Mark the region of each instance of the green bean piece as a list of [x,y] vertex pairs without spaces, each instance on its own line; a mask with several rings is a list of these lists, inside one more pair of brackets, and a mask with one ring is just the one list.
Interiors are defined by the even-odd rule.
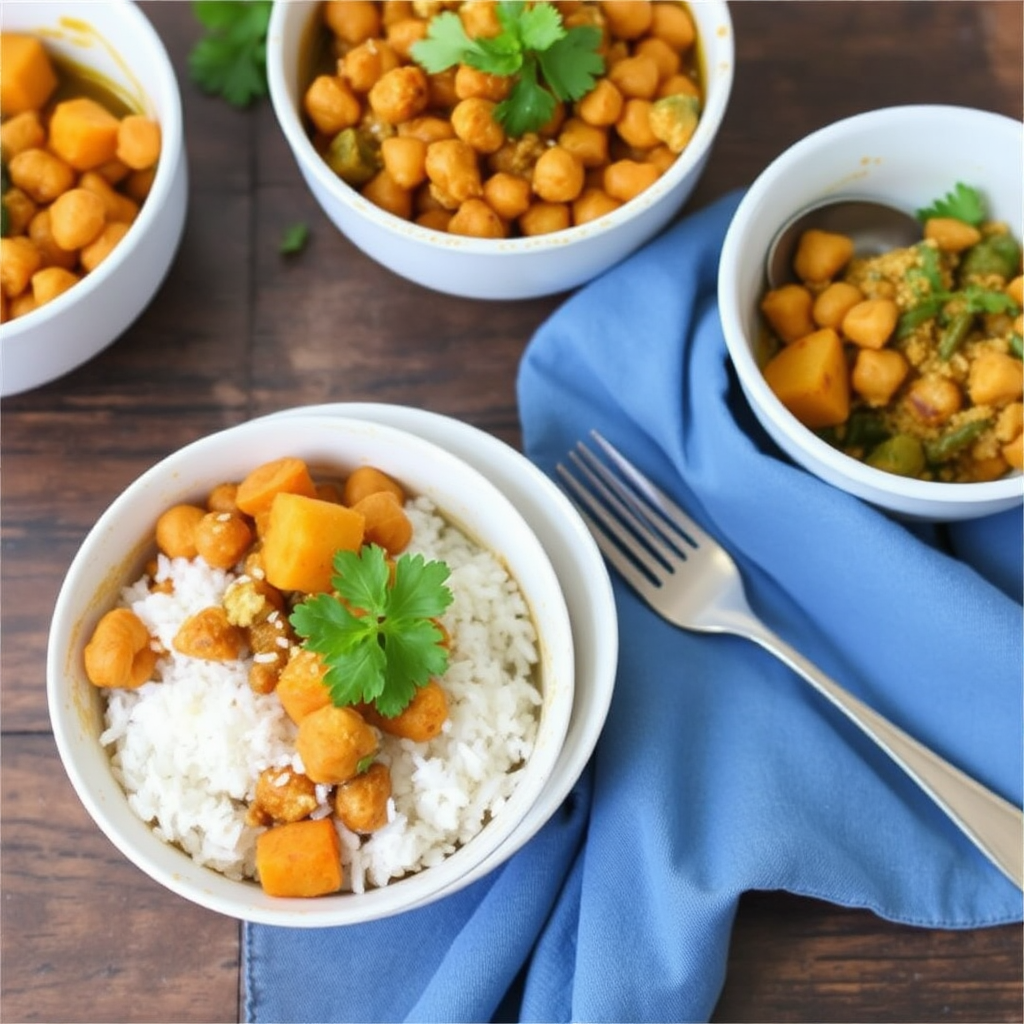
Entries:
[[1008,233],[988,236],[965,252],[960,266],[959,272],[961,280],[974,276],[998,275],[1007,280],[1013,277],[1020,263],[1021,253],[1020,247],[1014,238]]
[[882,417],[877,411],[861,407],[854,410],[848,418],[843,439],[843,447],[870,450],[876,447],[891,436],[891,432],[885,425]]
[[1015,332],[1011,335],[1010,342],[1010,353],[1020,359],[1024,359],[1024,339],[1021,334]]
[[875,447],[865,460],[867,464],[881,470],[905,477],[919,477],[924,470],[926,464],[923,446],[919,440],[904,434],[896,434]]
[[948,431],[936,440],[925,442],[924,449],[925,457],[929,463],[934,464],[945,462],[952,458],[975,440],[992,425],[992,419],[977,419],[966,422]]
[[969,333],[974,321],[974,314],[967,312],[962,312],[953,316],[941,335],[938,346],[938,354],[942,360],[947,360],[955,353]]

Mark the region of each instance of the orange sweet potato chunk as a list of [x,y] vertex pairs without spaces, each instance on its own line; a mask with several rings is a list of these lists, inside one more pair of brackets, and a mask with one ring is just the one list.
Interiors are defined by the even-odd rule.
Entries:
[[256,865],[261,886],[270,896],[307,898],[325,895],[340,890],[343,880],[340,841],[331,818],[306,819],[273,827],[257,836]]
[[290,455],[261,464],[251,471],[239,485],[236,494],[236,504],[240,510],[252,516],[256,516],[268,510],[276,494],[283,492],[300,494],[310,497],[316,497],[316,489],[307,465],[304,460]]
[[766,382],[782,403],[801,423],[813,429],[840,424],[848,418],[850,409],[850,394],[849,375],[841,339],[834,329],[824,328],[788,344],[765,365],[763,372]]
[[363,515],[344,506],[299,494],[282,492],[275,495],[270,506],[263,544],[263,561],[267,582],[281,591],[324,592],[331,590],[334,554],[340,549],[358,551],[363,542],[365,521]]
[[48,56],[40,41],[33,36],[5,32],[0,34],[0,108],[5,119],[20,113],[42,108],[59,82]]
[[50,124],[50,149],[77,171],[87,171],[113,161],[116,156],[118,140],[119,119],[98,102],[87,97],[78,97],[56,104]]

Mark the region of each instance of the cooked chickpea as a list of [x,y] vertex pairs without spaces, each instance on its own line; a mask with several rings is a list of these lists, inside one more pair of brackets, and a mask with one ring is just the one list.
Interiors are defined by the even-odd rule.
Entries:
[[593,168],[602,166],[608,162],[609,149],[607,132],[584,121],[580,118],[569,118],[564,124],[558,138],[558,145],[573,155],[586,168]]
[[108,612],[101,618],[84,650],[84,664],[87,677],[92,684],[98,687],[136,689],[152,677],[157,658],[147,627],[135,613],[126,608],[117,608]]
[[507,221],[515,220],[529,208],[531,202],[532,190],[530,182],[525,178],[503,172],[499,172],[490,176],[483,184],[484,199],[490,208],[500,217]]
[[658,98],[663,98],[675,95],[686,95],[698,100],[700,99],[700,89],[695,80],[683,73],[677,73],[664,80],[659,86],[657,94]]
[[868,405],[878,407],[886,405],[891,399],[905,379],[910,369],[908,362],[899,351],[892,349],[881,349],[863,348],[858,351],[851,374],[851,383],[853,388]]
[[213,568],[230,569],[237,565],[254,540],[253,531],[243,516],[235,512],[207,512],[196,525],[194,532],[194,542],[198,555]]
[[643,54],[625,58],[612,65],[608,72],[608,78],[625,98],[651,99],[655,95],[660,79],[658,66],[653,57]]
[[353,470],[344,481],[342,499],[345,505],[352,506],[368,495],[383,492],[391,493],[401,505],[406,499],[403,487],[390,476],[373,466],[360,466]]
[[174,649],[184,655],[206,660],[222,662],[237,660],[244,647],[244,638],[241,630],[229,622],[225,610],[219,606],[210,606],[186,618],[179,628],[173,640]]
[[790,343],[813,332],[815,328],[812,312],[814,300],[812,293],[805,286],[793,283],[789,283],[768,291],[761,300],[761,310],[773,329],[785,343]]
[[899,317],[899,307],[892,299],[866,299],[854,305],[842,319],[841,331],[845,338],[859,346],[867,348],[880,349],[888,342],[896,327]]
[[977,228],[962,221],[952,218],[929,218],[924,224],[924,237],[934,241],[941,251],[958,253],[978,243],[981,239],[981,233]]
[[10,117],[0,125],[0,143],[5,159],[9,161],[12,157],[27,149],[45,147],[46,133],[37,110],[27,110]]
[[506,237],[507,231],[505,223],[483,198],[471,198],[464,201],[449,219],[447,230],[452,234],[474,237],[495,239]]
[[578,116],[589,124],[601,127],[608,127],[615,124],[620,115],[624,101],[623,93],[605,76],[596,82],[594,88],[581,99],[577,106]]
[[368,721],[386,733],[417,742],[424,742],[433,738],[439,734],[448,716],[448,705],[445,691],[435,679],[431,679],[426,685],[418,688],[411,702],[399,715],[387,718],[372,709],[365,712]]
[[[54,238],[52,228],[51,207],[42,207],[30,220],[26,234],[39,251],[41,258],[41,266],[59,266],[72,271],[81,257],[81,253],[62,248]],[[90,269],[83,263],[83,269]]]
[[79,279],[78,275],[71,271],[62,267],[53,266],[43,268],[35,273],[31,279],[32,294],[37,308],[56,298],[74,285]]
[[615,130],[626,144],[636,149],[649,149],[659,144],[659,136],[654,133],[651,122],[652,103],[646,99],[630,98],[625,101],[621,115],[615,125]]
[[512,82],[511,78],[486,73],[466,64],[462,64],[457,68],[454,80],[455,93],[458,99],[481,98],[497,103],[508,97]]
[[157,520],[155,531],[156,542],[160,551],[170,558],[195,558],[198,553],[195,538],[195,532],[200,522],[206,514],[206,510],[199,506],[188,504],[179,504],[170,507],[161,514]]
[[451,112],[451,122],[456,135],[479,153],[488,154],[496,152],[505,143],[505,132],[494,116],[495,102],[481,97],[470,97],[459,102]]
[[426,143],[421,139],[411,136],[396,135],[386,139],[381,144],[381,152],[384,168],[399,188],[411,191],[426,180]]
[[417,18],[405,18],[390,24],[387,29],[386,38],[389,43],[400,56],[407,60],[411,59],[411,51],[415,43],[426,37],[427,29],[427,22]]
[[[162,147],[161,128],[157,121],[141,115],[130,114],[120,119],[118,128],[116,156],[118,161],[108,167],[108,179],[113,184],[122,180],[130,170],[144,170],[153,166],[157,163]],[[101,174],[105,168],[100,168]]]
[[292,822],[308,817],[318,806],[315,783],[304,774],[296,771],[290,767],[270,767],[261,772],[256,783],[254,804],[249,808],[253,823]]
[[829,327],[839,331],[843,320],[849,311],[864,299],[864,295],[857,286],[842,281],[838,281],[830,284],[816,296],[813,303],[812,316],[815,324],[820,327]]
[[419,139],[427,144],[445,139],[455,138],[455,132],[450,120],[429,116],[425,116],[407,120],[398,126],[398,137],[413,137]]
[[980,353],[973,362],[970,369],[968,387],[971,400],[976,405],[1000,405],[1021,399],[1024,388],[1024,365],[1021,360],[1002,352],[991,350]]
[[582,190],[584,182],[584,166],[571,152],[556,144],[545,151],[535,165],[533,179],[533,190],[543,200],[550,203],[567,203],[577,198]]
[[615,199],[626,202],[638,195],[658,179],[660,172],[656,166],[627,159],[623,159],[610,164],[604,171],[603,182],[605,191]]
[[368,769],[336,788],[333,800],[334,812],[345,827],[354,832],[368,833],[383,827],[388,821],[388,804],[392,791],[391,773],[388,767],[381,762],[374,762]]
[[96,239],[82,248],[79,252],[79,260],[82,267],[86,272],[91,272],[112,252],[130,228],[129,224],[122,222],[115,221],[106,224]]
[[356,45],[381,34],[381,18],[376,4],[368,0],[327,0],[323,6],[324,21],[333,33],[350,45]]
[[426,168],[428,176],[444,196],[454,199],[453,209],[469,198],[480,198],[483,193],[480,172],[475,153],[471,146],[459,139],[449,139],[432,143],[427,147]]
[[0,288],[10,299],[18,296],[28,288],[32,276],[41,266],[42,258],[39,250],[29,238],[22,236],[0,238]]
[[139,211],[139,205],[129,197],[117,191],[98,173],[94,171],[82,173],[78,182],[78,187],[92,192],[103,201],[108,221],[119,221],[130,224],[136,219]]
[[348,83],[353,92],[361,94],[368,93],[384,74],[400,65],[399,57],[389,43],[382,39],[370,38],[349,51],[339,64],[339,73]]
[[43,148],[29,148],[18,153],[8,162],[8,172],[12,183],[24,191],[37,203],[49,203],[73,186],[76,173],[69,164]]
[[374,176],[361,190],[361,194],[367,199],[379,207],[396,216],[405,219],[410,219],[412,214],[412,192],[408,189],[402,188],[398,182],[391,176],[387,169],[383,169]]
[[50,226],[54,241],[64,250],[78,249],[94,241],[101,231],[106,221],[106,209],[102,199],[93,192],[80,188],[72,188],[60,195],[50,206]]
[[518,222],[520,229],[524,236],[534,236],[552,233],[563,230],[571,226],[571,209],[567,203],[544,202],[535,202],[519,217]]
[[802,234],[797,246],[793,261],[794,272],[803,282],[820,282],[829,280],[837,275],[851,259],[854,249],[853,241],[848,236],[816,229],[810,229]]
[[317,129],[324,134],[333,136],[344,129],[357,125],[362,117],[362,108],[360,102],[346,80],[336,75],[318,75],[308,87],[303,98],[303,108]]
[[7,211],[8,221],[7,235],[12,236],[26,234],[33,218],[40,209],[33,199],[20,188],[12,187],[3,194],[3,201]]
[[602,0],[600,7],[610,30],[621,39],[636,39],[648,32],[651,27],[653,18],[653,6],[649,0]]
[[664,40],[657,37],[651,36],[640,41],[635,48],[635,54],[648,57],[653,61],[658,70],[659,82],[663,83],[679,73],[682,64],[681,55]]
[[681,5],[658,3],[653,7],[650,31],[653,36],[663,40],[678,52],[685,52],[693,45],[696,35],[694,26],[689,14]]
[[429,91],[426,75],[418,66],[404,65],[387,72],[371,89],[368,95],[369,104],[376,115],[389,124],[398,124],[420,114],[426,109],[429,97]]
[[614,199],[599,188],[585,188],[581,194],[572,204],[572,218],[573,224],[578,225],[586,224],[619,208],[623,204],[618,200]]
[[905,400],[908,409],[919,422],[929,426],[940,426],[961,409],[963,404],[963,396],[956,383],[947,378],[935,375],[926,375],[917,379],[909,386]]

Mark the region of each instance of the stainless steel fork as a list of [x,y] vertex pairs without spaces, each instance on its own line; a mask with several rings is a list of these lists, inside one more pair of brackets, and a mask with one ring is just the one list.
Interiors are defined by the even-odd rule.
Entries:
[[835,683],[804,656],[772,632],[750,609],[739,572],[731,556],[671,499],[645,477],[604,438],[594,431],[592,437],[603,458],[580,442],[557,470],[605,557],[650,606],[669,622],[688,630],[734,634],[752,640],[786,663],[821,693],[888,754],[940,806],[987,858],[1020,888],[1024,888],[1024,817],[1021,810],[951,765]]

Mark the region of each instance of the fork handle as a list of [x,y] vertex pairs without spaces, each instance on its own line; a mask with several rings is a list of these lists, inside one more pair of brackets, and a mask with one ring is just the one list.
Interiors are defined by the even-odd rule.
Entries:
[[778,657],[803,677],[884,750],[947,814],[986,857],[1020,888],[1024,889],[1024,815],[1020,809],[988,789],[937,755],[837,684],[800,653],[758,621],[757,628],[745,633],[754,641]]

